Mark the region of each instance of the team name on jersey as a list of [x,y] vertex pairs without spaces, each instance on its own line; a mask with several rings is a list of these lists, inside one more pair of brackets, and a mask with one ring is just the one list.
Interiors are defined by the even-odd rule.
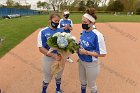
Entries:
[[46,38],[47,36],[47,39],[51,37],[51,34],[50,33],[46,33],[45,36]]
[[87,48],[89,46],[89,42],[88,42],[84,40],[80,40],[80,44],[83,45],[85,45]]

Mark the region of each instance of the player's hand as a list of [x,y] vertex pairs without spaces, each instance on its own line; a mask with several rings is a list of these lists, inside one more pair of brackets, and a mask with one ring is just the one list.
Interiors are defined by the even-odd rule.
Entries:
[[53,55],[52,52],[53,51],[48,51],[47,54],[49,56]]
[[87,54],[87,50],[83,49],[79,49],[79,53],[82,54]]
[[55,60],[60,61],[62,58],[62,56],[60,55],[56,55],[55,58]]
[[47,55],[50,56],[56,60],[59,61],[62,59],[62,56],[57,54],[51,53],[53,52],[48,52]]
[[66,30],[66,26],[64,27],[61,28],[65,30]]
[[79,59],[78,58],[76,62],[79,62],[81,60]]
[[70,27],[69,23],[68,25],[67,23],[66,28],[69,29]]

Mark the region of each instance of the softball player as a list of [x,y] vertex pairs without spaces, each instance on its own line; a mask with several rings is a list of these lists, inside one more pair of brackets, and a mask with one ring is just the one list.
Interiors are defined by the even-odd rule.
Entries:
[[97,18],[95,14],[95,9],[93,8],[91,8],[86,11],[88,12],[84,14],[82,18],[82,26],[83,30],[82,34],[80,38],[80,44],[81,48],[80,48],[78,53],[79,59],[79,74],[81,85],[81,93],[86,93],[86,90],[87,84],[90,89],[91,93],[98,93],[96,83],[96,79],[99,73],[100,69],[100,65],[98,63],[98,57],[103,55],[100,55],[101,51],[100,52],[101,47],[99,43],[99,42],[98,38],[99,39],[97,35],[94,31],[93,26],[95,23],[95,21]]
[[60,20],[58,28],[60,28],[65,29],[63,30],[67,33],[70,33],[73,28],[73,23],[71,19],[69,19],[70,12],[67,10],[66,9],[63,13],[63,18]]
[[[46,42],[47,42],[48,38],[50,37],[57,32],[63,32],[63,29],[59,28],[57,28],[59,24],[60,18],[61,17],[57,14],[52,14],[50,17],[49,23],[50,21],[50,26],[45,28],[39,32],[38,37],[38,46],[39,50],[43,55],[44,53],[43,61],[43,65],[44,77],[42,89],[42,93],[46,93],[47,88],[53,76],[52,77],[51,70],[51,65],[53,64],[54,60],[59,60],[57,61],[61,60],[61,56],[59,56],[56,50],[54,50],[51,52],[49,52],[50,47],[48,46]],[[61,78],[62,72],[61,72],[57,74],[55,78],[56,80],[56,93],[62,93],[61,89],[60,88],[61,82]]]
[[[67,10],[65,10],[62,15],[63,15],[63,19],[60,20],[58,28],[60,28],[64,29],[64,32],[69,33],[70,33],[73,28],[73,23],[71,19],[69,19],[70,12]],[[74,61],[70,58],[68,58],[67,61],[71,63]]]

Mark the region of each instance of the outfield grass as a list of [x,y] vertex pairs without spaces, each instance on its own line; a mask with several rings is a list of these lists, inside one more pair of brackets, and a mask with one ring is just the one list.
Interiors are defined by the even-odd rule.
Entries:
[[96,15],[98,16],[97,22],[140,22],[140,15],[134,15],[130,16],[124,15],[118,15],[116,16],[107,14],[105,15],[100,14]]
[[11,49],[21,42],[24,39],[32,33],[37,29],[41,27],[47,26],[45,25],[48,24],[48,16],[33,16],[31,17],[25,17],[13,19],[8,20],[10,19],[8,19],[0,20],[0,37],[1,37],[5,39],[3,43],[1,44],[0,49],[0,57],[1,57]]
[[[48,17],[50,16],[46,15],[42,15],[38,16],[24,17],[13,19],[8,20],[10,19],[8,19],[0,20],[0,37],[4,38],[5,39],[1,46],[0,47],[0,57],[1,57],[14,47],[18,44],[28,36],[36,30],[41,27],[44,27],[48,25]],[[98,18],[97,22],[140,22],[140,17],[139,15],[135,15],[131,16],[121,15],[117,16],[111,15],[105,14],[107,15],[98,14]],[[81,23],[81,20],[82,14],[71,14],[71,19],[72,19],[74,24]]]
[[[115,16],[110,14],[97,14],[98,19],[97,20],[96,22],[140,22],[140,15],[134,15],[130,16],[124,15],[119,15]],[[81,23],[81,20],[82,14],[73,14],[75,15],[71,15],[71,19],[73,20],[73,23]]]

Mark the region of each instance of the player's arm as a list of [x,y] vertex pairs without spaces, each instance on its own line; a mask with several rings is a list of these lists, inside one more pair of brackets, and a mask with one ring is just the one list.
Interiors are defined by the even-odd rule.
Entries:
[[96,52],[87,51],[86,54],[87,55],[94,56],[95,57],[99,57],[99,54]]
[[38,35],[38,39],[37,42],[38,40],[38,45],[37,45],[39,49],[39,51],[43,54],[47,56],[51,56],[53,58],[57,59],[58,55],[53,53],[49,52],[50,51],[46,49],[45,46],[47,46],[46,43],[46,39],[45,35],[42,34],[42,31],[40,31]]
[[107,55],[105,54],[100,54],[99,57],[105,57]]
[[74,29],[69,25],[68,28],[70,30]]
[[73,28],[73,23],[71,19],[71,22],[68,26],[67,24],[67,29],[72,30]]
[[100,55],[96,52],[94,52],[88,51],[84,49],[79,49],[79,53],[81,54],[88,55],[96,57],[98,57]]
[[64,26],[63,29],[67,29],[72,30],[72,26],[70,24],[66,24],[65,28]]
[[39,51],[43,54],[47,56],[52,56],[50,57],[57,59],[55,58],[59,55],[52,53],[45,48],[43,47],[39,47]]
[[100,53],[99,57],[105,57],[107,53],[106,46],[105,42],[104,37],[103,35],[100,35],[99,39],[98,37],[99,43],[99,47]]

